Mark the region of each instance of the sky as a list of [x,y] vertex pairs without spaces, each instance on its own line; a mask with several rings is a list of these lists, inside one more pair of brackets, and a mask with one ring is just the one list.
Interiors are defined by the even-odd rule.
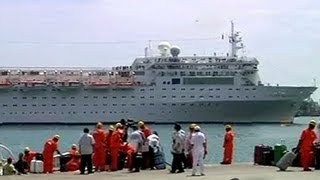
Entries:
[[[314,0],[211,0],[57,0],[0,0],[0,66],[73,66],[108,67],[120,65],[130,65],[137,56],[142,56],[150,39],[154,51],[160,41],[165,40],[181,47],[181,55],[212,55],[214,51],[221,55],[229,51],[227,41],[221,39],[221,35],[229,33],[231,19],[235,24],[236,30],[241,32],[245,49],[239,54],[258,58],[261,79],[264,83],[301,86],[320,85],[320,0]],[[313,95],[318,101],[320,97],[320,89]]]

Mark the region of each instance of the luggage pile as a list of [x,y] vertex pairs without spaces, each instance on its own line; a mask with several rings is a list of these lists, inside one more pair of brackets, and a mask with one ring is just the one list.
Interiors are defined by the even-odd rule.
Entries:
[[287,152],[287,148],[286,146],[281,144],[276,144],[273,149],[272,147],[267,145],[260,144],[255,146],[254,155],[254,164],[257,165],[271,166],[276,164],[286,153]]

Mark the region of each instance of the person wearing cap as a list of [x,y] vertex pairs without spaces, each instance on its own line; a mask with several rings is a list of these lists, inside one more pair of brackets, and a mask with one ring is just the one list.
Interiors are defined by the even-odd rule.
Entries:
[[110,170],[112,171],[116,171],[118,170],[119,158],[119,153],[122,143],[123,145],[122,138],[123,132],[121,123],[117,123],[115,126],[115,129],[112,134],[111,139],[110,147],[111,153],[111,161]]
[[[152,131],[149,127],[148,128],[145,124],[141,119],[138,123],[138,126],[140,130],[144,135],[144,139],[145,141],[143,146],[146,147],[147,147],[148,141],[147,137],[148,138],[152,133]],[[147,150],[149,149],[147,148],[143,148],[142,157],[142,165],[141,169],[143,169],[143,170],[148,168],[152,168],[150,166],[150,163],[151,155],[149,151],[151,149]]]
[[205,133],[202,133],[200,128],[199,126],[195,126],[194,129],[194,133],[191,139],[191,144],[192,148],[193,164],[192,176],[194,176],[196,175],[197,167],[198,165],[200,169],[200,175],[203,176],[204,176],[204,164],[203,160],[205,157],[207,153],[207,147],[206,138],[204,134]]
[[53,167],[54,157],[54,153],[57,152],[59,154],[61,154],[59,150],[58,149],[58,142],[60,138],[60,136],[58,135],[56,135],[52,138],[47,140],[44,145],[43,156],[43,161],[44,173],[53,173]]
[[27,162],[28,166],[29,167],[30,167],[31,161],[35,158],[38,153],[34,151],[30,150],[30,149],[29,147],[25,147],[24,152],[24,154],[23,159]]
[[71,159],[66,163],[66,167],[67,171],[74,171],[79,170],[80,164],[80,154],[76,144],[74,144],[71,146],[71,150],[69,150],[69,155],[70,153]]
[[132,158],[130,162],[128,160],[128,168],[130,172],[139,172],[141,168],[142,164],[142,147],[145,138],[143,133],[141,131],[137,126],[134,125],[130,127],[134,130],[130,133],[128,140],[129,143],[134,149],[135,150],[131,157]]
[[186,159],[184,163],[184,167],[190,169],[192,168],[192,157],[191,144],[191,140],[192,136],[194,133],[194,127],[197,126],[195,123],[193,123],[189,125],[189,132],[186,137],[187,137],[186,140],[185,154],[186,158],[184,159]]
[[315,132],[314,133],[314,129],[316,125],[317,124],[315,120],[311,120],[309,123],[308,128],[304,129],[301,134],[298,146],[297,148],[298,148],[301,155],[301,162],[304,171],[311,171],[311,169],[309,168],[312,164],[312,163],[314,156],[314,150],[313,152],[315,140],[317,139],[317,136]]
[[3,175],[7,176],[10,175],[14,175],[18,172],[17,171],[12,163],[12,159],[10,156],[7,160],[7,161],[3,168]]
[[105,131],[101,122],[98,122],[94,131],[93,132],[93,137],[95,141],[94,152],[93,157],[93,161],[96,171],[105,171],[106,161],[106,146],[105,141],[106,135]]
[[106,170],[108,171],[110,170],[111,160],[112,156],[111,158],[111,151],[110,147],[112,134],[114,130],[114,126],[113,125],[109,125],[108,130],[108,132],[106,134],[105,145],[106,143]]
[[24,154],[23,153],[19,153],[19,154],[18,158],[19,157],[18,161],[14,163],[14,166],[17,171],[18,175],[25,174],[27,174],[29,170],[29,167],[27,163],[23,158]]
[[225,133],[223,147],[224,148],[223,161],[219,164],[230,164],[232,163],[233,155],[234,139],[234,132],[232,130],[232,126],[230,125],[226,125],[225,128]]

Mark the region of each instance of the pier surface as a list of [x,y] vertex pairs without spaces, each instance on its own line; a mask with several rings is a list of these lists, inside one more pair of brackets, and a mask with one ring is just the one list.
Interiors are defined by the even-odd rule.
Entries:
[[217,165],[205,166],[205,172],[206,176],[202,176],[190,177],[191,171],[187,169],[185,173],[175,174],[170,174],[168,169],[166,170],[148,170],[142,171],[138,173],[130,173],[125,170],[120,171],[116,172],[97,172],[93,174],[87,175],[79,175],[79,172],[69,172],[65,173],[57,172],[53,174],[32,174],[17,176],[2,176],[0,179],[19,180],[36,180],[40,179],[53,180],[86,180],[90,179],[101,180],[109,179],[120,180],[178,180],[187,179],[216,180],[229,180],[233,178],[237,178],[240,180],[282,180],[286,179],[295,180],[312,180],[319,179],[320,175],[320,170],[309,172],[305,172],[301,171],[301,168],[289,167],[287,171],[283,172],[272,166],[255,166],[250,163],[242,163],[228,166]]

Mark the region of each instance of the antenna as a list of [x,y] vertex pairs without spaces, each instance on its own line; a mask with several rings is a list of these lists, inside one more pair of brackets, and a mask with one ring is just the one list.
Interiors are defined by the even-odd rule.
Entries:
[[[242,42],[242,38],[240,36],[239,38],[240,32],[234,32],[234,24],[232,20],[231,22],[231,35],[229,37],[229,42],[231,45],[231,51],[230,49],[231,53],[230,52],[231,56],[232,57],[237,57],[237,52],[238,50],[243,48],[244,47],[242,43],[241,42]],[[237,44],[241,43],[240,45]]]

